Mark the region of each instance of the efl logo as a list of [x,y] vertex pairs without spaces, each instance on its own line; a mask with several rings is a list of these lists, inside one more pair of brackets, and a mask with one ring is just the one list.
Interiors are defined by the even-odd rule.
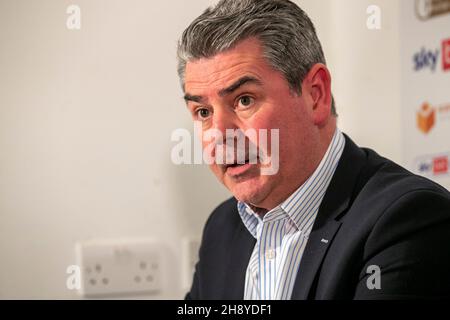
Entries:
[[450,0],[416,0],[415,6],[416,12],[417,17],[422,20],[427,20],[434,17],[446,14],[450,12]]
[[443,70],[445,71],[450,70],[450,39],[449,39],[442,41],[442,52],[443,60],[442,58],[443,64]]
[[417,113],[417,125],[420,131],[421,131],[425,134],[429,133],[434,126],[436,121],[436,112],[435,108],[431,107],[428,103],[424,103],[420,109]]

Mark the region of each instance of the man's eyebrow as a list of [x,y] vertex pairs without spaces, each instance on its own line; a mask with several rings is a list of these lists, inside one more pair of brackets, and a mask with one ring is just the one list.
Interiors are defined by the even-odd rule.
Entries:
[[191,101],[198,103],[201,103],[203,101],[203,97],[201,96],[191,95],[187,93],[187,94],[184,95],[184,99],[186,102]]
[[[250,83],[259,84],[257,85],[262,85],[262,83],[259,79],[249,76],[245,76],[239,79],[228,87],[219,91],[219,95],[223,97],[229,94],[230,94],[245,84]],[[205,99],[201,96],[196,95],[192,95],[188,93],[184,94],[184,99],[186,102],[190,101],[198,103],[203,103],[201,102]]]
[[228,87],[219,91],[219,95],[222,96],[222,97],[232,93],[240,87],[248,83],[252,83],[260,85],[262,85],[262,83],[259,79],[249,76],[245,76],[239,79]]

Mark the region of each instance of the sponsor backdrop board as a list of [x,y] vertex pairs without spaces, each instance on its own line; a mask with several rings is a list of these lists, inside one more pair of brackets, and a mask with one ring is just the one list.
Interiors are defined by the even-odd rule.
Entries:
[[403,159],[408,169],[416,173],[429,178],[450,189],[450,174],[449,170],[450,150],[450,0],[401,0],[400,32],[402,63],[401,69],[402,93],[402,111]]

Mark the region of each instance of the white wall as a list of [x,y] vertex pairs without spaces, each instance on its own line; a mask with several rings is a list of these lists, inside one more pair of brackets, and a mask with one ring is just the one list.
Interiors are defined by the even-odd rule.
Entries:
[[[228,197],[228,193],[204,167],[177,167],[170,162],[171,132],[178,127],[191,128],[190,118],[184,107],[176,73],[175,47],[182,30],[212,1],[79,0],[71,1],[32,1],[0,0],[0,298],[77,298],[76,294],[66,289],[66,266],[75,263],[74,248],[75,241],[96,237],[108,238],[132,236],[154,237],[167,249],[164,288],[162,294],[148,298],[181,298],[184,292],[180,284],[180,250],[182,236],[200,234],[206,217],[219,202]],[[400,158],[398,46],[396,18],[398,13],[396,1],[334,0],[298,1],[316,23],[334,78],[334,92],[340,117],[340,127],[362,145],[370,146],[395,160]],[[381,31],[368,31],[365,26],[367,5],[379,3],[383,11],[383,27]],[[82,28],[78,31],[67,31],[65,9],[72,3],[80,5],[82,12]]]
[[[309,14],[315,25],[324,50],[328,66],[331,70],[333,91],[339,116],[338,126],[361,146],[372,148],[381,154],[401,164],[402,163],[401,144],[400,50],[399,31],[399,15],[400,5],[398,0],[335,0],[305,1],[300,0],[295,1]],[[367,9],[371,4],[379,7],[381,11],[381,30],[369,30],[366,23],[369,16]]]
[[[332,12],[331,50],[332,62],[332,69],[334,76],[334,90],[340,116],[339,125],[347,133],[360,145],[369,147],[397,162],[402,163],[401,146],[400,71],[399,14],[399,2],[390,0],[331,0]],[[378,5],[381,10],[381,30],[369,30],[366,26],[367,16],[366,11],[370,5]]]

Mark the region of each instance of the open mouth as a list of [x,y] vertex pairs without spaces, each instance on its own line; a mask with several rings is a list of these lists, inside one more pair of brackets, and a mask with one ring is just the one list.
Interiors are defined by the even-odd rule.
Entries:
[[245,165],[250,163],[250,161],[251,160],[247,159],[243,162],[245,163],[237,163],[237,162],[233,164],[229,164],[225,165],[225,169],[232,168],[234,168]]
[[249,159],[247,159],[242,163],[236,163],[224,165],[224,170],[228,175],[233,176],[237,176],[242,175],[248,171],[252,166],[256,165],[257,162],[253,161],[252,164]]

